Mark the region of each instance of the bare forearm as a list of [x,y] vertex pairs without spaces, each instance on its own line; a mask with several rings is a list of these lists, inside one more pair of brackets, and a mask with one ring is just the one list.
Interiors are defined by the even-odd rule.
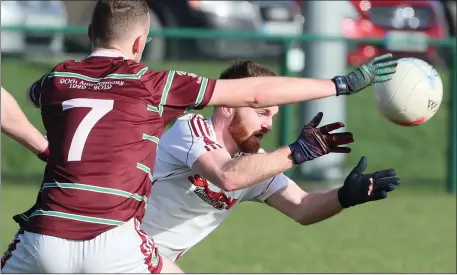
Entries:
[[16,127],[8,127],[2,128],[2,132],[15,140],[20,143],[34,153],[38,154],[42,152],[46,149],[48,145],[48,141],[44,137],[33,125],[29,124],[20,126],[20,128]]
[[293,103],[328,97],[336,95],[336,89],[335,85],[331,80],[300,78],[274,77],[265,77],[265,79],[261,79],[254,89],[257,89],[255,103],[256,107],[260,107]]
[[225,187],[229,190],[235,190],[245,188],[261,182],[293,167],[294,163],[289,147],[282,147],[270,153],[256,154],[249,155],[234,159],[225,164],[222,169],[223,173],[225,176]]
[[48,141],[44,137],[29,121],[13,97],[2,88],[1,99],[1,132],[14,139],[36,154],[43,152],[48,147]]
[[339,202],[338,195],[338,189],[335,189],[327,191],[310,193],[305,196],[300,205],[301,210],[302,208],[301,216],[299,222],[304,225],[308,225],[316,223],[322,221],[331,217],[341,212],[342,208]]
[[336,95],[336,88],[332,80],[283,77],[252,77],[248,78],[227,80],[218,80],[216,86],[215,91],[209,105],[216,106],[241,107],[247,106],[256,108],[296,103],[304,101],[328,97]]

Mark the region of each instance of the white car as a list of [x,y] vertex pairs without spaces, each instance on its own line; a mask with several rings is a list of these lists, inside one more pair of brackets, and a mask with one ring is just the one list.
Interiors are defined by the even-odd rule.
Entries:
[[[206,28],[222,30],[244,32],[242,31],[262,33],[269,35],[299,35],[303,32],[304,19],[297,4],[289,0],[252,0],[248,1],[189,1],[197,16],[202,21],[206,21]],[[283,43],[276,41],[242,40],[231,39],[196,39],[197,49],[206,55],[227,58],[259,58],[277,57],[283,52]]]
[[18,26],[39,27],[58,27],[67,26],[68,18],[66,9],[61,1],[1,1],[1,24],[2,28],[1,35],[1,53],[20,53],[37,51],[41,51],[59,53],[63,51],[63,34],[55,33],[50,33],[16,30],[8,30],[8,27]]

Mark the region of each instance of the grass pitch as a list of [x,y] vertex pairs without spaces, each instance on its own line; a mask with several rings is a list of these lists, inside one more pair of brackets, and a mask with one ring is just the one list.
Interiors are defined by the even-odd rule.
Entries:
[[[386,201],[371,203],[345,211],[337,217],[316,225],[305,227],[296,224],[267,206],[254,203],[244,203],[212,234],[183,257],[179,262],[186,272],[199,273],[261,272],[292,273],[348,273],[456,273],[456,196],[444,194],[448,134],[447,127],[449,90],[445,90],[445,97],[441,109],[431,121],[419,127],[406,128],[393,125],[380,116],[375,109],[371,90],[367,90],[348,98],[348,118],[347,129],[353,132],[356,141],[352,146],[353,151],[348,157],[346,166],[351,167],[356,164],[361,155],[368,156],[369,171],[392,167],[396,168],[404,183]],[[2,135],[2,223],[2,250],[10,242],[17,228],[11,218],[13,214],[27,209],[34,202],[41,178],[43,164],[19,145]],[[50,64],[28,62],[16,59],[2,59],[2,85],[14,95],[30,120],[39,128],[43,129],[39,112],[28,103],[25,97],[25,90],[29,84],[51,68]],[[205,62],[181,62],[149,66],[155,69],[171,68],[194,72],[210,77],[216,77],[226,64]],[[264,146],[270,149],[276,147],[278,131],[274,131],[265,141]],[[442,73],[445,87],[449,87],[447,74]],[[295,119],[291,119],[297,129],[301,127]]]

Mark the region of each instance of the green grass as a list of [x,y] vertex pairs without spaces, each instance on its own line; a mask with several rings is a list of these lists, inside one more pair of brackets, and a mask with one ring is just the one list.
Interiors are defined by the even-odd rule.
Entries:
[[[309,227],[303,227],[266,206],[254,203],[247,203],[241,206],[212,234],[184,256],[178,263],[186,272],[201,273],[354,273],[456,273],[456,220],[455,197],[441,193],[399,191],[391,195],[388,201],[372,203],[348,210],[332,219]],[[2,248],[5,249],[17,229],[10,216],[27,209],[36,196],[38,186],[24,185],[20,182],[2,183]]]
[[[353,152],[348,156],[347,167],[353,166],[362,155],[367,155],[370,171],[394,166],[403,180],[403,185],[385,201],[369,204],[349,210],[333,219],[308,227],[299,226],[266,206],[250,203],[241,206],[211,235],[182,258],[179,262],[187,272],[292,272],[329,272],[333,273],[354,272],[392,272],[397,273],[456,272],[456,197],[444,193],[447,159],[448,128],[447,123],[449,112],[447,108],[449,90],[445,90],[445,97],[441,109],[431,121],[419,127],[407,128],[396,126],[382,118],[375,109],[371,91],[367,90],[347,99],[348,113],[347,129],[354,133],[356,141],[352,146]],[[26,210],[35,199],[43,167],[42,163],[20,146],[2,135],[2,224],[2,248],[5,249],[17,229],[10,216],[20,211]],[[51,65],[12,59],[2,59],[2,85],[12,92],[31,121],[42,130],[40,111],[33,108],[25,98],[25,90],[30,83],[42,75]],[[193,63],[182,62],[150,67],[158,69],[171,68],[189,71],[215,78],[226,64],[205,62]],[[264,147],[270,149],[276,146],[278,133],[276,129],[265,141]],[[447,73],[442,73],[445,87],[449,87]],[[297,130],[300,126],[295,119],[290,119]]]
[[410,194],[401,191],[392,195],[389,201],[373,203],[349,210],[334,218],[319,224],[307,227],[300,226],[266,206],[253,203],[242,206],[220,227],[213,234],[184,256],[180,262],[185,270],[190,272],[267,273],[394,273],[416,273],[455,272],[456,249],[455,198],[448,195]]

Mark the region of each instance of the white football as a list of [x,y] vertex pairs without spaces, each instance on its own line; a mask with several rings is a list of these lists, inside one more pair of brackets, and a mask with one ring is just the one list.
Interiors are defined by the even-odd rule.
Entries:
[[391,80],[381,83],[374,84],[374,94],[375,102],[381,114],[389,120],[399,125],[406,126],[417,126],[429,120],[438,110],[441,104],[443,95],[443,86],[441,78],[437,71],[431,65],[424,61],[416,58],[403,58],[398,60],[398,65],[396,71]]

